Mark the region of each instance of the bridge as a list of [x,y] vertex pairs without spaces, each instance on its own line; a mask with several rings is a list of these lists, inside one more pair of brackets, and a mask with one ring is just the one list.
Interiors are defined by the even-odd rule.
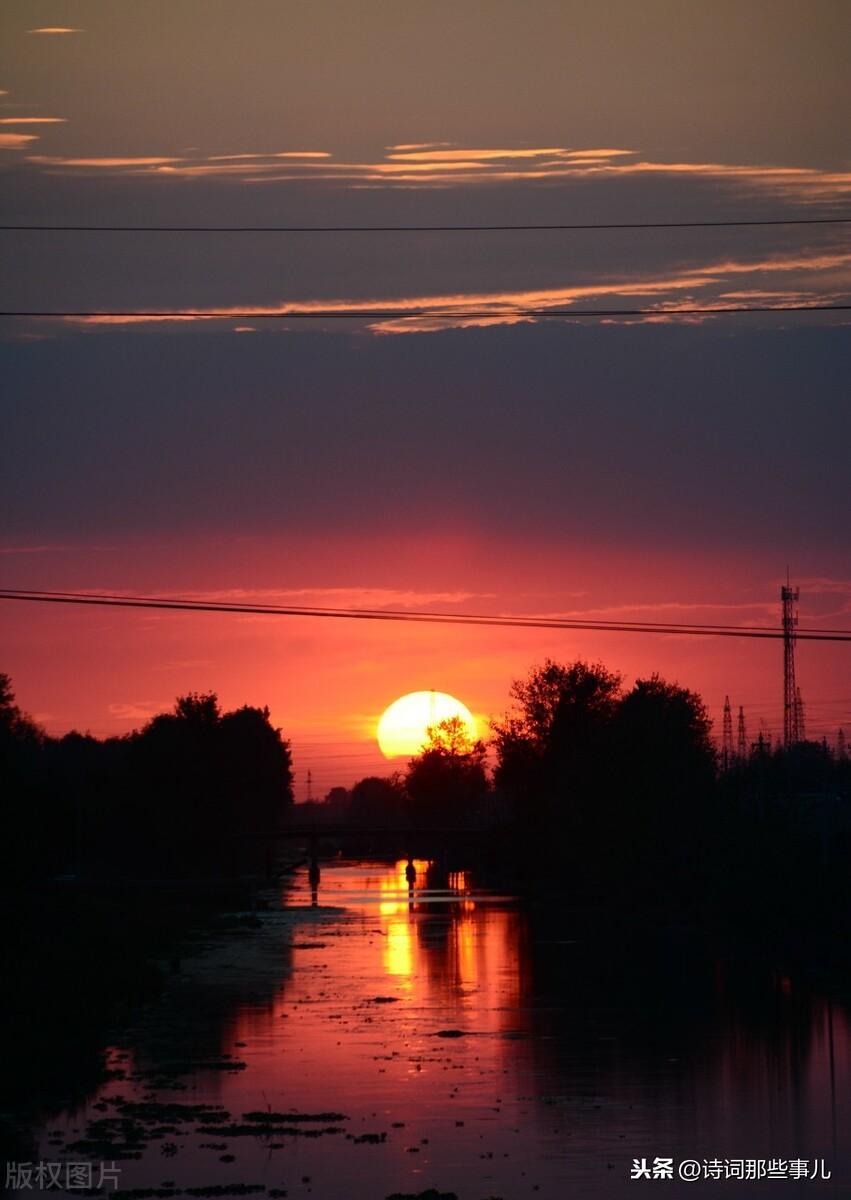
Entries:
[[[274,876],[273,845],[284,840],[304,845],[311,878],[318,880],[319,872],[320,846],[322,842],[346,842],[381,839],[402,850],[406,858],[429,857],[434,851],[436,842],[442,848],[453,843],[467,844],[474,839],[480,839],[490,831],[485,825],[469,826],[354,825],[338,823],[312,823],[308,824],[287,824],[278,829],[263,831],[246,831],[240,835],[240,840],[263,845],[266,878],[270,879]],[[414,853],[417,849],[430,851],[423,854]]]

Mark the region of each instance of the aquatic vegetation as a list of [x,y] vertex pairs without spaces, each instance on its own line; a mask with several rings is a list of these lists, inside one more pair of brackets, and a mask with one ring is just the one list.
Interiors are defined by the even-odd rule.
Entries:
[[116,1106],[125,1117],[142,1122],[155,1122],[167,1124],[175,1124],[183,1122],[209,1121],[217,1119],[227,1119],[229,1115],[222,1106],[202,1104],[193,1105],[176,1102],[163,1103],[152,1101],[137,1101],[116,1100]]
[[243,1120],[260,1123],[275,1124],[290,1122],[336,1122],[350,1119],[346,1115],[337,1112],[303,1113],[296,1112],[284,1113],[260,1110],[243,1113]]
[[167,1200],[167,1198],[182,1195],[182,1189],[167,1186],[156,1188],[117,1189],[110,1194],[117,1200]]
[[430,1189],[417,1193],[394,1193],[387,1196],[385,1200],[458,1200],[457,1194],[453,1192],[440,1192],[435,1189]]
[[231,1184],[219,1184],[200,1187],[190,1187],[185,1189],[185,1195],[197,1197],[213,1197],[237,1195],[248,1195],[266,1191],[265,1185],[259,1184],[252,1184],[235,1183]]
[[315,1138],[328,1134],[336,1134],[346,1132],[342,1127],[331,1126],[321,1129],[308,1128],[303,1129],[290,1125],[269,1125],[263,1122],[257,1122],[252,1124],[234,1124],[218,1126],[199,1126],[196,1132],[203,1135],[224,1138],[244,1136],[273,1136],[277,1137],[281,1136]]

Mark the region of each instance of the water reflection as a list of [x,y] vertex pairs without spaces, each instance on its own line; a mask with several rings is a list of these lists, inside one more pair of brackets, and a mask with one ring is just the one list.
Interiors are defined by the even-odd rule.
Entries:
[[[473,1200],[488,1196],[633,1196],[629,1170],[633,1157],[826,1157],[840,1195],[851,1166],[841,1135],[851,1114],[851,1042],[846,1008],[811,993],[796,976],[710,953],[687,936],[670,939],[595,934],[562,913],[536,912],[476,888],[469,874],[422,860],[402,859],[394,864],[337,863],[323,866],[321,881],[305,870],[281,894],[281,909],[260,913],[260,928],[223,935],[201,958],[185,960],[156,1010],[122,1035],[115,1053],[129,1054],[142,1076],[112,1083],[93,1098],[98,1104],[155,1093],[160,1102],[188,1099],[157,1067],[179,1053],[239,1060],[240,1069],[198,1069],[181,1081],[193,1103],[221,1103],[236,1123],[247,1111],[343,1112],[345,1132],[316,1138],[206,1137],[182,1126],[166,1176],[183,1187],[242,1182],[324,1197],[366,1200],[433,1187]],[[157,1142],[138,1161],[127,1162],[121,1187],[157,1187],[165,1176]],[[668,1196],[730,1194],[723,1183],[668,1183]],[[797,1183],[767,1180],[754,1185],[762,1196],[787,1195]]]

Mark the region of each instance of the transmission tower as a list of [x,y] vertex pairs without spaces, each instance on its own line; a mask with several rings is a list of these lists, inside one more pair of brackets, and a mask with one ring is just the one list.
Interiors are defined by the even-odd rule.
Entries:
[[725,699],[723,711],[722,738],[722,766],[725,771],[729,769],[732,763],[733,755],[733,745],[732,716],[729,696],[727,695]]
[[784,746],[788,748],[801,740],[799,713],[800,693],[796,686],[795,671],[795,653],[796,631],[798,623],[797,602],[799,598],[799,588],[791,588],[787,569],[787,582],[781,589],[783,643],[784,673]]
[[796,687],[795,698],[796,738],[797,742],[806,740],[804,705],[801,693],[800,687]]
[[737,755],[739,760],[744,763],[748,757],[748,749],[745,716],[743,707],[740,704],[738,714],[737,737]]

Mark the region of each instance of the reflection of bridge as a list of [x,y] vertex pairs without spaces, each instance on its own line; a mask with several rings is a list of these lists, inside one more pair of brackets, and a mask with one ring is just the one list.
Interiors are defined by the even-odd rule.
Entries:
[[266,840],[283,839],[311,839],[316,838],[339,839],[350,837],[383,835],[399,837],[436,836],[479,836],[488,831],[484,826],[396,826],[374,825],[357,826],[349,824],[314,824],[308,826],[287,825],[278,830],[244,833],[244,837]]

